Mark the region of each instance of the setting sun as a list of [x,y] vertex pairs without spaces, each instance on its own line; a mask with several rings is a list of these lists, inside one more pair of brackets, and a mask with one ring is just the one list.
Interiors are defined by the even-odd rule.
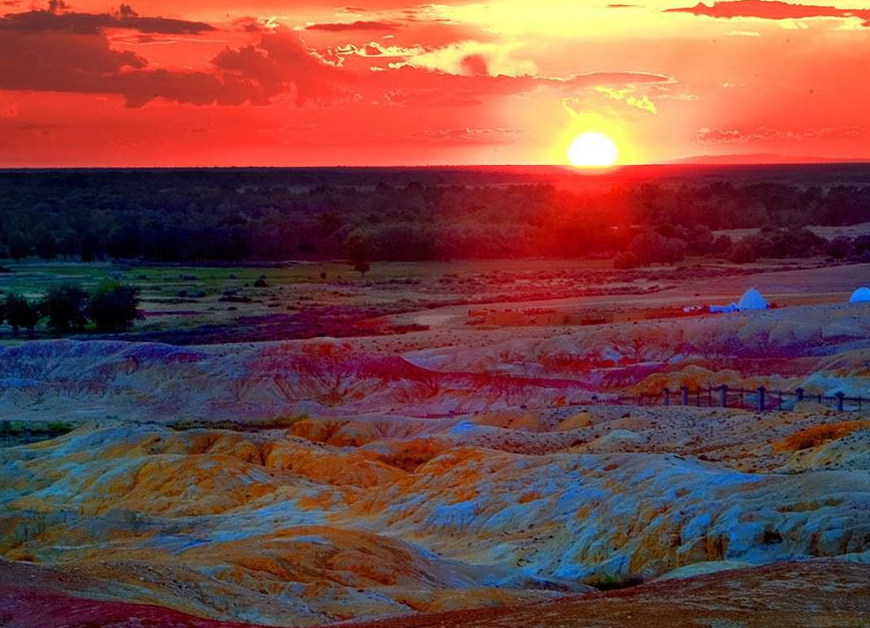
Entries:
[[572,165],[585,168],[601,168],[613,166],[616,162],[619,154],[618,148],[612,139],[603,133],[595,132],[586,132],[577,136],[568,148],[568,157]]

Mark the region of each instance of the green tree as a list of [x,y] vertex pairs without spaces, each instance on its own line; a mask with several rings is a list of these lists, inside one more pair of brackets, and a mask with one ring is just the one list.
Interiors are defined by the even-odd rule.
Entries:
[[99,237],[92,232],[88,232],[82,239],[80,245],[80,251],[82,262],[90,262],[101,256],[101,243]]
[[5,304],[6,308],[6,318],[13,331],[13,335],[17,336],[21,327],[28,330],[31,337],[34,335],[34,329],[41,317],[40,311],[36,304],[21,296],[13,294],[7,296]]
[[373,248],[367,239],[363,237],[358,233],[351,233],[345,241],[345,250],[349,261],[353,268],[364,276],[371,268],[370,262],[373,255]]
[[633,269],[638,268],[641,264],[636,255],[630,251],[625,251],[620,253],[614,258],[613,265],[615,269]]
[[82,331],[87,321],[85,314],[88,296],[84,290],[77,286],[53,286],[41,302],[39,306],[42,313],[48,317],[48,324],[58,335],[72,331]]
[[11,257],[17,261],[28,256],[31,251],[31,246],[30,242],[22,232],[18,231],[11,233],[8,239],[9,252]]
[[38,256],[43,259],[48,260],[54,259],[57,257],[58,249],[58,244],[53,235],[45,233],[37,241],[35,249]]
[[733,246],[729,252],[728,259],[732,262],[739,264],[751,263],[756,261],[757,255],[755,248],[750,242],[740,241]]
[[88,316],[95,324],[99,331],[108,332],[115,332],[128,330],[141,316],[138,311],[139,300],[139,288],[115,282],[103,282],[89,298],[86,312]]

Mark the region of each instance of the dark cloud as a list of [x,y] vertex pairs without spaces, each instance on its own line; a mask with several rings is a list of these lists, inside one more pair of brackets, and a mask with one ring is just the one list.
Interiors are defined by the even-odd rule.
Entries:
[[122,96],[129,107],[140,107],[155,99],[163,99],[184,104],[202,105],[215,104],[233,105],[246,103],[265,104],[278,94],[291,93],[299,104],[331,101],[347,95],[337,84],[344,73],[309,53],[293,33],[265,34],[259,44],[237,49],[226,49],[214,58],[212,71],[184,71],[149,68],[147,60],[133,52],[113,50],[104,35],[61,32],[46,36],[41,34],[8,32],[0,36],[0,90],[114,94]]
[[793,4],[776,0],[727,0],[722,2],[715,2],[709,6],[700,2],[692,7],[666,9],[666,12],[677,13],[690,13],[696,15],[718,18],[734,18],[743,17],[775,20],[798,19],[825,17],[845,18],[856,17],[866,20],[870,20],[870,9],[853,9],[824,6]]
[[309,52],[294,34],[280,32],[263,35],[259,44],[236,49],[227,48],[216,56],[213,62],[217,69],[242,81],[253,83],[257,89],[257,100],[264,102],[282,93],[293,93],[296,101],[300,105],[315,102],[322,103],[340,100],[350,94],[339,84],[352,79],[349,74]]
[[194,35],[216,30],[206,23],[159,17],[140,16],[128,5],[122,4],[117,14],[66,12],[67,5],[57,0],[52,0],[49,9],[7,14],[0,19],[0,31],[20,33],[58,33],[63,32],[83,34],[97,34],[107,29],[124,29],[153,34]]
[[164,98],[182,103],[196,104],[244,102],[247,96],[245,86],[223,80],[217,76],[202,72],[180,72],[147,69],[148,61],[132,52],[112,50],[104,36],[69,33],[57,33],[49,37],[33,34],[5,33],[0,39],[0,89],[24,91],[66,92],[122,95],[130,107],[138,107],[156,98]]
[[312,24],[306,27],[306,30],[313,31],[337,32],[360,31],[397,31],[401,26],[399,23],[390,21],[363,21],[359,20],[348,23],[324,23]]
[[[12,14],[0,19],[0,90],[59,92],[119,95],[129,107],[140,107],[156,99],[191,105],[238,105],[246,103],[264,105],[283,95],[300,105],[330,106],[340,102],[363,102],[399,105],[414,99],[443,102],[479,103],[487,95],[524,93],[540,87],[567,91],[591,85],[614,85],[648,83],[667,83],[672,80],[662,75],[625,72],[598,73],[568,77],[492,76],[486,58],[472,53],[461,61],[465,77],[406,65],[404,48],[398,46],[389,56],[398,60],[374,72],[370,69],[372,55],[360,55],[360,50],[311,50],[304,45],[297,33],[287,30],[259,30],[258,42],[238,48],[227,47],[215,56],[208,67],[197,71],[151,67],[147,59],[134,52],[114,49],[103,29],[124,27],[134,31],[129,37],[149,37],[198,32],[212,27],[201,23],[139,16],[130,5],[122,4],[115,14],[71,13],[59,0],[48,10]],[[238,22],[235,27],[255,32],[254,19]],[[347,68],[344,59],[354,57],[362,64],[355,72]],[[407,55],[419,54],[419,48],[407,49]],[[384,96],[395,91],[393,99]],[[373,43],[372,50],[381,52]]]

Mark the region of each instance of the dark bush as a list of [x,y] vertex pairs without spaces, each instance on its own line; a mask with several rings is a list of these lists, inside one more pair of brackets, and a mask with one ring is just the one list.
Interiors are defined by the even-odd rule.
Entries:
[[637,235],[632,241],[629,252],[633,254],[640,264],[645,266],[656,263],[672,263],[681,261],[685,258],[686,246],[682,240],[662,236],[654,232],[644,232]]
[[832,258],[836,260],[842,260],[847,258],[854,254],[855,248],[852,239],[844,236],[839,236],[828,242],[825,248],[825,253]]
[[90,298],[88,303],[87,310],[88,317],[93,321],[99,331],[110,332],[127,331],[140,316],[138,310],[139,300],[139,288],[114,282],[106,282],[100,286]]
[[751,243],[745,241],[741,241],[733,246],[728,253],[728,258],[731,262],[739,264],[751,263],[757,260],[756,252]]

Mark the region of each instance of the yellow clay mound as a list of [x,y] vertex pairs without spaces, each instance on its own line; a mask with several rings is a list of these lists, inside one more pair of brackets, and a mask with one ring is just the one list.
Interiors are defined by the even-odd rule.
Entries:
[[304,419],[293,424],[289,430],[291,434],[310,441],[323,443],[341,447],[358,447],[377,439],[379,435],[372,425],[360,422],[330,419]]
[[445,452],[445,445],[440,441],[432,439],[416,439],[411,441],[398,443],[394,451],[379,456],[380,460],[386,464],[408,472],[412,472],[422,465]]
[[559,431],[568,431],[590,427],[592,424],[592,419],[591,415],[588,411],[584,411],[566,418],[560,422],[556,429]]
[[814,426],[800,431],[780,441],[773,447],[779,452],[798,451],[816,447],[833,440],[838,440],[859,429],[870,427],[870,420],[854,420],[831,424]]

